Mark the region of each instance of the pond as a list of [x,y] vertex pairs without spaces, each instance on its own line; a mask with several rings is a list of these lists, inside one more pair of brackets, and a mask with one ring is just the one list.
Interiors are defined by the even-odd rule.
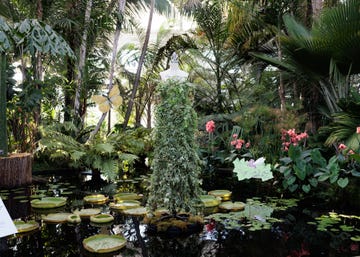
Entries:
[[[272,197],[250,197],[246,199],[233,195],[231,200],[246,202],[245,210],[232,212],[216,209],[206,211],[203,228],[196,233],[181,235],[171,233],[159,235],[148,233],[148,228],[139,217],[126,215],[122,212],[109,207],[109,201],[99,204],[84,202],[84,196],[98,194],[109,196],[110,202],[114,202],[113,195],[119,192],[142,192],[146,186],[146,176],[137,179],[120,181],[113,184],[92,184],[86,172],[80,176],[44,176],[31,186],[12,189],[0,189],[0,195],[13,219],[26,221],[33,220],[40,225],[38,229],[0,239],[0,257],[51,256],[113,256],[186,257],[197,256],[230,257],[234,256],[259,257],[267,256],[280,257],[318,256],[360,256],[359,244],[360,238],[360,217],[353,213],[345,213],[329,210],[323,205],[309,200],[285,199],[280,199]],[[126,246],[111,253],[95,254],[84,248],[83,240],[96,234],[121,235],[126,238]],[[80,223],[58,222],[47,222],[46,218],[49,213],[71,213],[84,209],[95,209],[105,214],[110,214],[115,219],[108,223],[95,223],[83,218]],[[35,199],[46,196],[67,197],[66,205],[57,208],[47,209],[40,209],[32,208],[30,202]],[[145,198],[138,200],[144,205]]]

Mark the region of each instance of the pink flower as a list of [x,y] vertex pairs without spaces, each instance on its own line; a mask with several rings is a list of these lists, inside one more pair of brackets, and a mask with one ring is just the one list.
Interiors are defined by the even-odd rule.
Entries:
[[238,133],[237,135],[236,133],[231,136],[235,139],[238,137]]
[[211,120],[207,122],[206,125],[206,131],[209,133],[213,133],[215,130],[215,122],[212,120]]
[[356,129],[356,133],[359,134],[360,134],[360,127],[359,125]]
[[348,153],[350,155],[352,155],[356,153],[352,150],[349,150]]
[[344,144],[340,144],[338,147],[339,150],[343,150],[347,148],[348,147]]
[[251,146],[250,142],[247,142],[245,146],[247,148],[249,148]]

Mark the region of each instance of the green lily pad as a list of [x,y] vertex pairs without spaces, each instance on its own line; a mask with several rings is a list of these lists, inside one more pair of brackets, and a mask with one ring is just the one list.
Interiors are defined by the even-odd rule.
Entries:
[[118,193],[113,196],[115,200],[115,201],[128,200],[138,200],[142,198],[142,195],[141,194],[125,192],[120,192],[122,193]]
[[97,204],[102,204],[107,202],[108,201],[108,197],[104,196],[106,195],[100,194],[95,194],[93,195],[89,195],[84,197],[83,200],[88,203]]
[[140,202],[136,200],[121,200],[123,201],[119,201],[116,203],[110,203],[109,206],[112,209],[118,210],[122,210],[134,208],[140,207]]
[[76,214],[80,216],[82,218],[89,218],[94,215],[99,214],[101,213],[101,209],[97,208],[85,208],[87,209],[76,210],[75,209],[74,214]]
[[66,219],[67,222],[70,223],[74,224],[79,223],[81,222],[81,218],[79,214],[73,214],[75,213],[68,215],[68,217]]
[[123,210],[123,214],[131,216],[145,216],[148,212],[146,208],[144,207],[136,207],[138,208],[134,208]]
[[125,247],[126,243],[126,239],[122,236],[118,235],[111,235],[100,234],[92,236],[91,236],[83,240],[83,245],[86,250],[93,253],[106,253],[113,252],[119,250],[124,247]]
[[39,223],[35,221],[31,220],[26,222],[21,220],[17,220],[13,222],[18,232],[19,233],[23,233],[33,231],[38,229],[39,227]]
[[112,215],[108,214],[96,214],[98,215],[94,215],[90,217],[90,221],[96,223],[108,223],[113,221],[114,219],[114,217]]
[[215,207],[219,205],[221,201],[219,197],[215,197],[214,195],[202,195],[201,194],[200,199],[204,205],[206,207],[204,208]]
[[67,222],[67,219],[70,214],[71,213],[67,213],[63,212],[65,213],[51,213],[42,217],[42,218],[45,223],[49,223],[56,224],[63,223]]
[[31,206],[34,208],[41,208],[45,209],[50,208],[55,208],[63,206],[66,204],[67,198],[65,197],[46,197],[39,199],[35,199],[31,201]]
[[232,193],[231,191],[227,190],[212,190],[214,191],[209,191],[208,194],[211,195],[216,196],[214,197],[219,197],[223,200],[221,201],[226,201],[230,200]]
[[241,211],[245,209],[245,203],[241,202],[237,202],[225,201],[227,202],[222,202],[219,206],[220,209],[223,209],[229,211]]

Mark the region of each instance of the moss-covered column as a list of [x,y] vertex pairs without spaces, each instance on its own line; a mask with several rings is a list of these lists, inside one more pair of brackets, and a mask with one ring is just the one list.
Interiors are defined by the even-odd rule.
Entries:
[[0,156],[7,156],[8,152],[7,136],[6,109],[6,55],[4,52],[0,52]]
[[201,194],[200,181],[200,171],[201,167],[196,144],[195,135],[197,128],[197,116],[192,106],[191,96],[192,94],[192,87],[190,83],[173,80],[167,80],[159,85],[157,89],[160,98],[160,102],[156,107],[155,113],[154,146],[154,158],[151,167],[153,172],[151,178],[151,183],[148,201],[148,205],[153,212],[158,208],[167,208],[172,215],[182,211],[194,213],[199,203],[199,195]]

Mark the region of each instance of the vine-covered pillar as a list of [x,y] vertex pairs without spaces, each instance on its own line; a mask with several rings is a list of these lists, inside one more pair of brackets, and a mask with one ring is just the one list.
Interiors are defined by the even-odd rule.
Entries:
[[177,57],[173,54],[169,69],[161,74],[163,80],[158,86],[157,90],[160,100],[159,104],[155,108],[154,149],[154,158],[151,165],[152,171],[150,188],[148,202],[148,206],[153,212],[158,208],[164,208],[174,215],[181,211],[195,213],[200,201],[199,197],[201,193],[200,182],[201,161],[198,155],[198,150],[195,138],[195,134],[197,130],[197,116],[192,106],[192,100],[193,88],[190,82],[186,82],[187,73],[178,69]]

